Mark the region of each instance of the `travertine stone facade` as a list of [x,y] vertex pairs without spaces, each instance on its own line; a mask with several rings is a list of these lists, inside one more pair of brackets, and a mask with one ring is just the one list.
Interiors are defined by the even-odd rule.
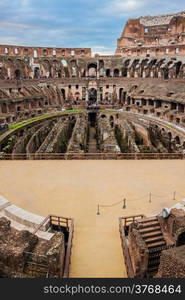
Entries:
[[141,17],[136,19],[129,19],[123,31],[121,36],[118,40],[118,43],[116,51],[116,55],[129,56],[143,56],[147,57],[158,56],[181,56],[185,54],[185,12],[181,12],[179,13],[166,15]]

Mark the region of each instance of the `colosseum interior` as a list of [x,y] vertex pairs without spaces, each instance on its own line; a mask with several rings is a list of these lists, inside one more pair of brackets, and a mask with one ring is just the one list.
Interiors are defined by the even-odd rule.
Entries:
[[[0,183],[0,277],[32,277],[137,277],[141,278],[162,277],[185,277],[184,255],[185,251],[185,205],[183,201],[185,193],[183,185],[185,148],[185,12],[173,14],[129,19],[118,41],[114,55],[105,56],[97,54],[93,56],[90,48],[52,48],[0,45]],[[112,203],[116,203],[123,198],[124,193],[124,205],[110,209]],[[150,194],[153,189],[159,195],[168,194],[167,198]],[[131,199],[140,198],[145,194],[143,203]]]

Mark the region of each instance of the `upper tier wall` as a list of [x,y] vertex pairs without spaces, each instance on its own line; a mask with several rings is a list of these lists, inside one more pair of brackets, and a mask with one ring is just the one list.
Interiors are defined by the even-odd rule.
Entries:
[[[143,17],[135,19],[129,19],[125,26],[120,38],[118,40],[116,52],[116,55],[131,56],[139,56],[140,54],[161,56],[164,55],[184,55],[185,47],[185,12],[169,15]],[[135,54],[132,54],[134,50]],[[142,53],[136,53],[140,51]],[[132,51],[130,52],[130,48]]]
[[91,57],[91,48],[58,48],[52,47],[54,48],[46,47],[32,47],[8,45],[0,45],[0,56],[10,56],[21,57],[35,57],[33,58],[42,57]]

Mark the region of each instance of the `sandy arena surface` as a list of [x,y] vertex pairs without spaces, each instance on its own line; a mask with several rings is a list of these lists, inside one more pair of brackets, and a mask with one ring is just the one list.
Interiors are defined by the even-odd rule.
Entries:
[[[70,272],[70,277],[126,277],[118,226],[118,217],[125,215],[130,215],[143,213],[150,215],[157,213],[164,207],[169,207],[182,199],[185,194],[185,161],[176,161],[22,161],[0,161],[0,194],[10,200],[15,204],[31,212],[45,216],[49,214],[54,214],[69,217],[74,217],[75,221],[75,233],[71,267]],[[101,215],[97,217],[97,204],[110,205],[123,199],[125,196],[127,200],[127,210],[122,210],[122,204],[108,208],[100,208]],[[152,203],[149,203],[149,196],[150,191],[158,196],[152,198]],[[173,191],[178,191],[176,202],[173,199]]]

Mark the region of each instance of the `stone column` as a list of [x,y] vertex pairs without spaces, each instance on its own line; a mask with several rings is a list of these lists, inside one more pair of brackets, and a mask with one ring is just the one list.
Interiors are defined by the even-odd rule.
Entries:
[[88,97],[89,91],[88,93],[88,88],[86,88],[86,102],[88,102]]
[[157,100],[154,100],[154,108],[157,108]]

